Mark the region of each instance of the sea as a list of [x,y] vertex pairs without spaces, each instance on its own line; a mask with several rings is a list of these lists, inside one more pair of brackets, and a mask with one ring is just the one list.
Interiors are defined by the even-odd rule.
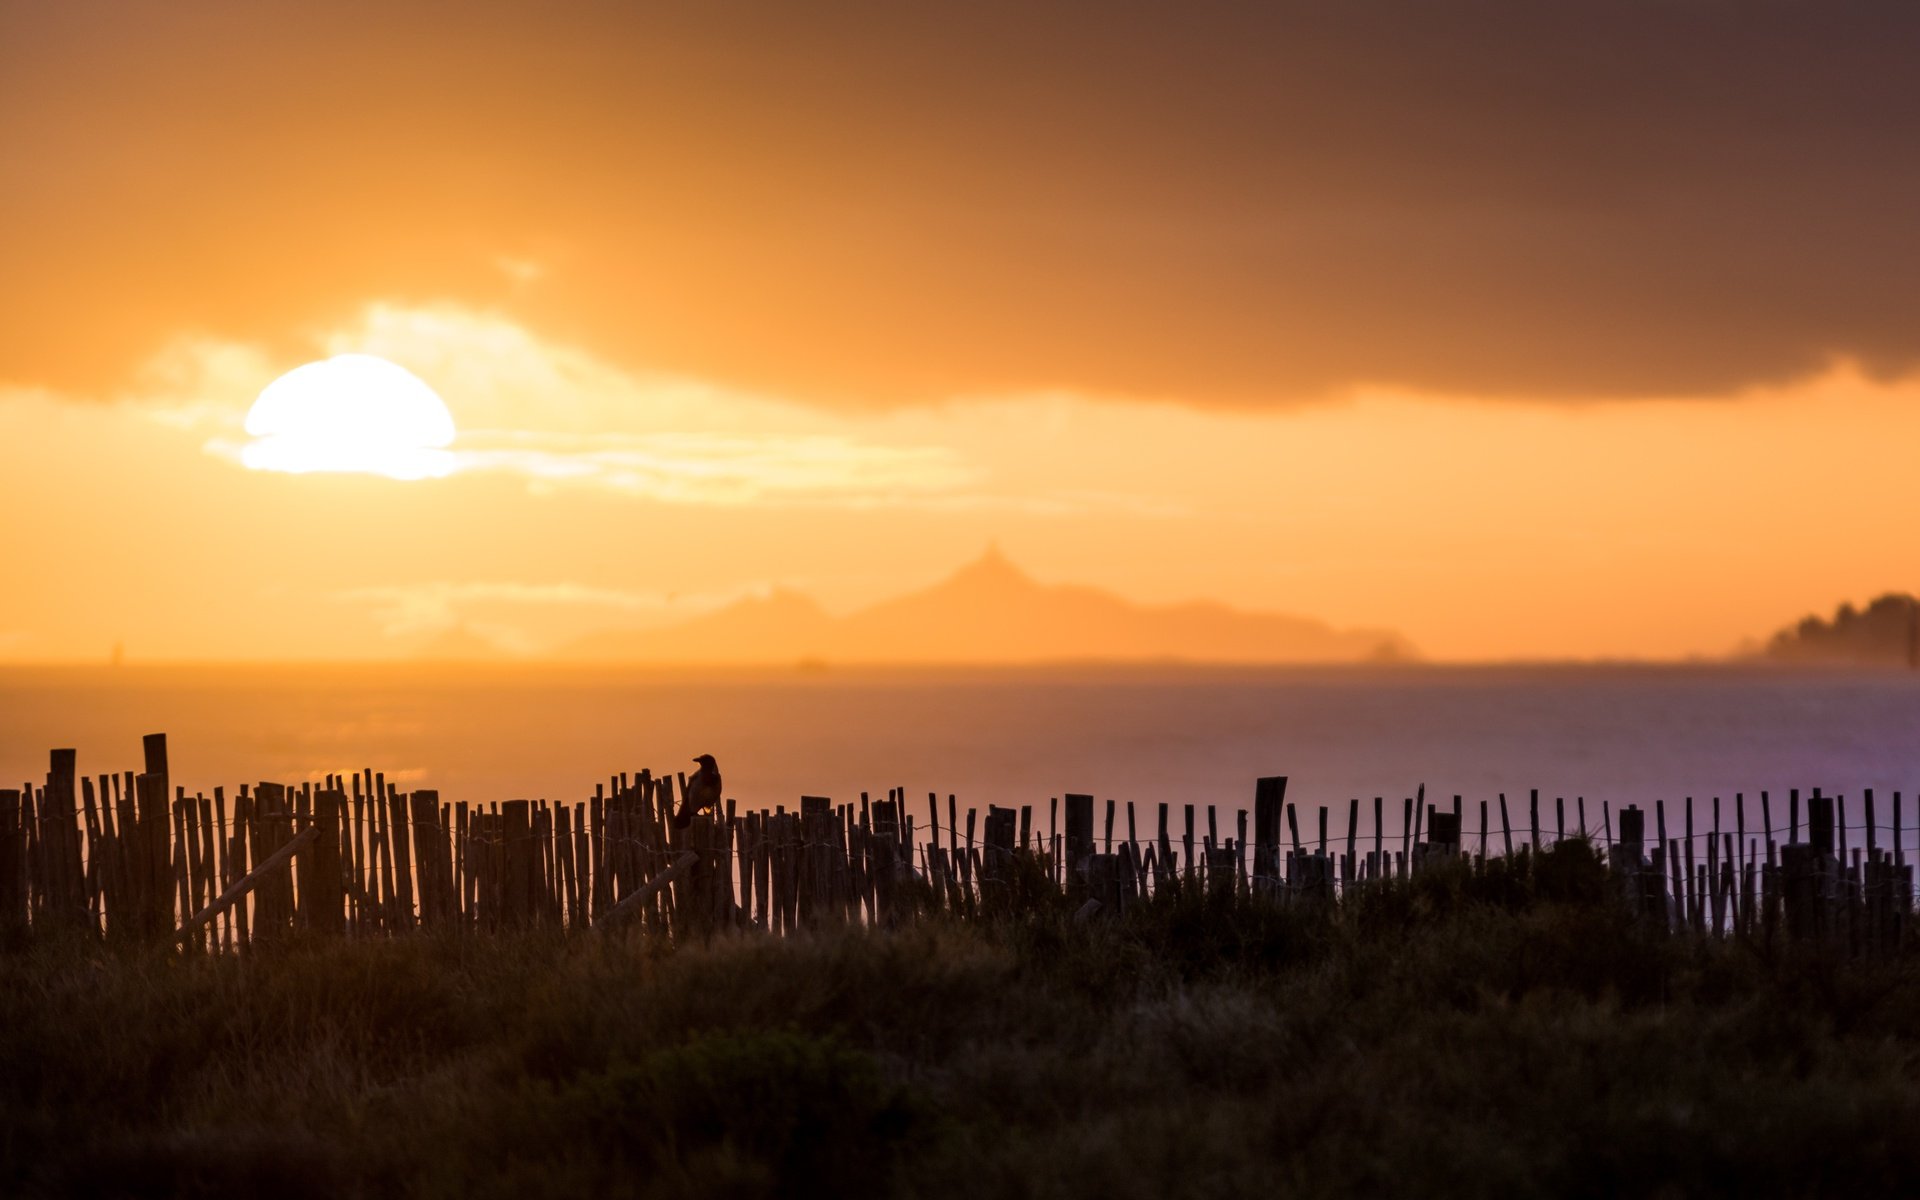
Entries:
[[1122,832],[1128,804],[1147,837],[1158,804],[1182,805],[1215,806],[1227,837],[1262,776],[1288,776],[1287,798],[1311,816],[1327,805],[1337,837],[1355,799],[1371,831],[1373,798],[1382,797],[1387,834],[1397,832],[1407,796],[1463,805],[1469,831],[1479,829],[1478,804],[1506,797],[1517,825],[1533,795],[1593,827],[1625,804],[1679,803],[1741,796],[1756,826],[1764,790],[1780,826],[1789,789],[1879,797],[1878,824],[1889,827],[1893,792],[1903,794],[1907,845],[1920,815],[1920,674],[1705,664],[1259,668],[1095,665],[992,669],[645,670],[499,666],[20,667],[0,669],[0,787],[43,781],[51,748],[76,748],[83,775],[140,769],[142,734],[168,733],[173,781],[193,792],[268,780],[292,783],[371,767],[406,788],[437,788],[442,800],[579,802],[619,772],[692,773],[694,755],[715,754],[729,795],[743,807],[794,806],[803,794],[853,802],[901,788],[920,822],[937,796],[939,810],[1032,805],[1044,830],[1053,799],[1073,791],[1115,801]]

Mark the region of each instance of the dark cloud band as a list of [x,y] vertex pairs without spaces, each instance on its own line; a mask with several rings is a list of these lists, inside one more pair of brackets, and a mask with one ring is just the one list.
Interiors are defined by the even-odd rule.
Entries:
[[[0,378],[101,389],[180,328],[277,339],[378,297],[482,302],[618,357],[848,404],[1053,386],[1227,404],[1290,403],[1367,382],[1479,394],[1561,397],[1725,392],[1851,356],[1884,373],[1909,369],[1920,343],[1908,302],[1920,263],[1920,71],[1920,7],[1894,4],[1562,3],[1498,2],[1227,6],[1019,5],[536,10],[522,6],[194,8],[9,4],[0,37],[0,233],[9,279],[0,297]],[[533,281],[497,269],[502,255],[546,267]]]

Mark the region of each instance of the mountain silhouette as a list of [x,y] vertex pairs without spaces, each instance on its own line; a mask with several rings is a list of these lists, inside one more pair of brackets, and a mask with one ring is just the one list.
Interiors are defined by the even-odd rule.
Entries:
[[583,638],[560,651],[564,658],[627,662],[781,663],[810,660],[844,663],[1023,663],[1053,661],[1355,662],[1414,658],[1410,643],[1393,631],[1335,629],[1313,619],[1240,611],[1209,601],[1166,606],[1139,605],[1094,587],[1040,584],[992,548],[985,555],[937,584],[838,618],[828,614],[809,598],[787,589],[742,601],[671,628],[644,631],[608,631]]

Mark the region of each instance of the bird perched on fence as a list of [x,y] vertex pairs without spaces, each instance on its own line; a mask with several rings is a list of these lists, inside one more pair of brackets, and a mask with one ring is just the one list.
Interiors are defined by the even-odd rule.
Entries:
[[714,808],[721,803],[722,781],[714,756],[704,754],[692,760],[699,764],[699,769],[692,778],[686,781],[681,806],[673,821],[675,827],[684,828],[690,824],[695,813]]

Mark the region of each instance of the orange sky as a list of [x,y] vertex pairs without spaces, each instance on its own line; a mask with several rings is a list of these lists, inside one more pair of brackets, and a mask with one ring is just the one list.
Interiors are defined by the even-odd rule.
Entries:
[[[1149,602],[1201,598],[1400,631],[1431,658],[1713,654],[1816,608],[1907,587],[1920,402],[1909,282],[1920,265],[1911,10],[1867,4],[1845,25],[1802,7],[1722,13],[1710,6],[1410,5],[1184,9],[1177,23],[1133,8],[971,5],[661,13],[614,6],[149,6],[0,3],[0,440],[0,505],[15,585],[0,590],[0,660],[139,658],[393,657],[455,628],[530,654],[599,628],[664,624],[780,584],[842,610],[933,581],[995,541],[1040,579],[1094,583]],[[444,479],[282,474],[243,467],[245,412],[266,383],[300,363],[355,350],[403,364],[443,396],[458,429]]]

